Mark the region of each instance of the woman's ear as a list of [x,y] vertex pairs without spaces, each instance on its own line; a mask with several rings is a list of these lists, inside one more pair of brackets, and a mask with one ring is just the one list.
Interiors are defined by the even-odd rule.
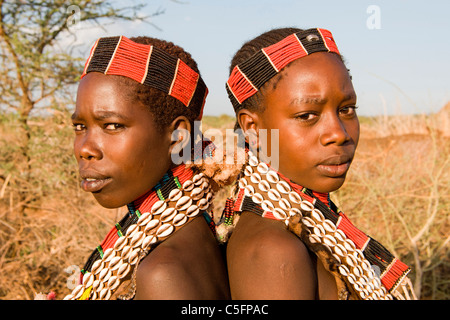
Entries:
[[250,111],[246,109],[242,109],[238,111],[237,116],[237,120],[242,130],[246,133],[250,130],[252,130],[255,132],[259,131],[258,130],[258,124],[259,118],[257,113]]
[[259,127],[259,123],[260,119],[257,113],[250,111],[246,109],[240,109],[237,114],[237,120],[242,130],[246,140],[248,142],[250,149],[254,152],[259,149],[258,135]]
[[[169,152],[172,158],[172,162],[175,164],[179,164],[182,162],[187,162],[191,160],[191,123],[186,116],[180,116],[173,120],[170,126],[171,142]],[[184,154],[180,155],[181,151]]]

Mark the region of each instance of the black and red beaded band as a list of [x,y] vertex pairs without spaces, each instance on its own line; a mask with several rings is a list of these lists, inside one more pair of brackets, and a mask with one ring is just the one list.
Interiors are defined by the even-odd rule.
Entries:
[[316,52],[332,52],[340,54],[331,32],[325,29],[317,28],[302,31],[295,33],[272,45],[262,49],[242,63],[234,67],[226,84],[226,88],[231,102],[235,110],[239,109],[240,105],[247,99],[253,95],[269,80],[288,64],[293,61]]

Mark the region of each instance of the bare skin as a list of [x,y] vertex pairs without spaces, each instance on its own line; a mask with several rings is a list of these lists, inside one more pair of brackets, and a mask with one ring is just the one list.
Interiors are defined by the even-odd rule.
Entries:
[[[264,98],[265,110],[259,113],[243,109],[238,112],[237,117],[241,128],[246,132],[250,129],[257,133],[261,129],[279,129],[279,172],[300,185],[318,192],[332,192],[341,187],[353,158],[359,138],[359,123],[355,112],[356,96],[348,72],[339,57],[330,53],[316,53],[295,61],[282,71],[282,77],[275,87],[268,82]],[[227,255],[231,295],[233,299],[337,299],[337,288],[333,276],[327,272],[322,264],[295,235],[288,231],[282,222],[263,218],[251,212],[243,212],[228,244]],[[268,139],[267,146],[262,146],[261,150],[271,150],[270,143],[276,143]]]
[[215,239],[203,217],[198,217],[161,244],[140,263],[137,273],[136,292],[135,299],[140,300],[156,299],[179,300],[190,300],[229,299],[229,290],[225,266]]

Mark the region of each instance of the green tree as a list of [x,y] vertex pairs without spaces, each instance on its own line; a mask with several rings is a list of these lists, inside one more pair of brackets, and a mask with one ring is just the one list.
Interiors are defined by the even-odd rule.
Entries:
[[[3,179],[6,180],[6,173],[10,178],[9,185],[15,185],[19,193],[19,213],[23,213],[27,203],[32,199],[32,190],[26,182],[32,169],[32,160],[30,156],[30,132],[29,120],[33,110],[38,110],[46,106],[50,106],[55,97],[67,97],[74,94],[70,90],[79,78],[83,67],[83,61],[76,57],[73,53],[78,23],[89,22],[100,27],[103,23],[116,20],[143,21],[151,24],[150,18],[163,12],[159,9],[151,15],[144,16],[140,13],[146,4],[136,4],[117,7],[117,1],[99,0],[0,0],[0,112],[14,113],[17,117],[17,146],[15,144],[14,161],[7,166],[9,172],[3,172]],[[63,39],[72,43],[62,48],[57,43]]]

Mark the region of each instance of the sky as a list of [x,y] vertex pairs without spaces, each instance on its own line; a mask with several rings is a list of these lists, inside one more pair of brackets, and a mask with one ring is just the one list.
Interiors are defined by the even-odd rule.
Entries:
[[[110,23],[103,28],[92,29],[82,25],[76,30],[79,55],[87,57],[88,51],[98,37],[121,35],[128,36],[149,36],[171,41],[187,50],[197,62],[202,76],[209,89],[204,115],[234,114],[225,89],[231,59],[242,44],[268,30],[280,27],[314,28],[321,27],[331,31],[352,75],[354,87],[358,97],[359,115],[414,114],[438,112],[450,99],[450,43],[448,33],[450,29],[450,0],[392,0],[388,1],[374,0],[324,0],[320,1],[284,0],[148,0],[142,16],[160,10],[165,12],[150,21],[157,27],[141,22],[126,22]],[[140,2],[135,1],[117,1],[120,6]]]

